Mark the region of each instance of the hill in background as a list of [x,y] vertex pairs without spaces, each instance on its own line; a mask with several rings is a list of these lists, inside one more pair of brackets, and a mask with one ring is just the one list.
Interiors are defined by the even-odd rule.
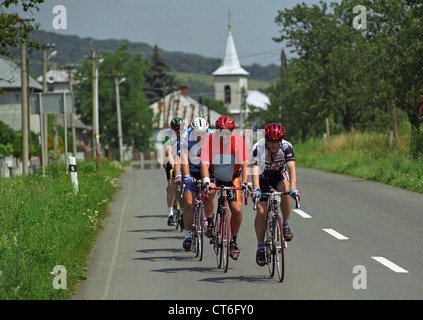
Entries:
[[[91,47],[95,47],[97,52],[106,51],[114,52],[116,47],[127,43],[133,52],[142,52],[143,58],[147,60],[151,59],[153,52],[153,47],[146,43],[112,39],[104,40],[98,40],[90,38],[81,38],[77,36],[57,34],[57,33],[39,30],[30,36],[30,38],[43,44],[51,43],[55,43],[55,48],[58,52],[57,56],[50,63],[54,62],[59,65],[76,64],[80,64],[85,57],[91,55]],[[197,54],[187,53],[176,51],[168,51],[160,50],[160,54],[173,69],[176,73],[177,79],[181,84],[188,85],[190,95],[194,97],[202,96],[205,97],[213,97],[213,78],[210,74],[220,66],[221,59],[205,57]],[[249,85],[250,89],[255,89],[264,90],[275,78],[281,67],[274,64],[263,66],[256,64],[243,67],[250,73],[249,80]],[[35,49],[29,57],[30,61],[29,69],[31,74],[35,77],[39,76],[42,71],[42,63],[41,50],[37,51]],[[19,48],[12,51],[12,57],[18,61],[20,58]]]

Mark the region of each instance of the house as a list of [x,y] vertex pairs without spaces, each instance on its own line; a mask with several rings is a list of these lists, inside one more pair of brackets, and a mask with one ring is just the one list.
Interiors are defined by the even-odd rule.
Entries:
[[[69,72],[65,70],[61,67],[54,67],[46,72],[47,86],[47,92],[69,92],[70,85],[69,82]],[[84,124],[80,119],[79,115],[75,113],[75,122],[76,144],[78,146],[86,146],[85,137],[89,135],[92,127]],[[55,125],[63,127],[64,125],[64,118],[60,116],[56,118]],[[70,116],[66,117],[66,122],[68,130],[71,130],[72,126],[72,120]],[[37,80],[42,83],[43,81],[43,75],[40,75]],[[77,153],[77,158],[84,159],[83,155]]]
[[213,126],[216,121],[221,115],[218,113],[201,104],[197,101],[188,95],[188,89],[186,86],[182,86],[179,90],[174,91],[170,93],[163,98],[150,105],[150,109],[153,111],[154,119],[153,128],[158,130],[170,127],[171,120],[176,117],[180,117],[184,119],[187,126],[190,124],[195,117],[203,117],[209,122],[211,127]]
[[231,24],[228,24],[228,32],[224,58],[219,68],[213,72],[215,92],[215,99],[218,100],[223,101],[228,108],[231,115],[237,125],[242,128],[249,111],[248,105],[253,105],[262,109],[266,109],[270,102],[269,98],[264,94],[257,90],[248,90],[248,78],[249,72],[241,67],[236,49],[231,31]]
[[[2,121],[16,131],[20,131],[22,128],[22,119],[21,114],[22,110],[21,93],[21,68],[9,58],[5,57],[0,57],[0,88],[7,93],[3,94],[0,94],[0,120]],[[29,113],[29,130],[39,134],[40,132],[40,119],[39,115]],[[29,91],[28,98],[32,92],[42,92],[42,85],[30,76],[28,76],[28,89]]]

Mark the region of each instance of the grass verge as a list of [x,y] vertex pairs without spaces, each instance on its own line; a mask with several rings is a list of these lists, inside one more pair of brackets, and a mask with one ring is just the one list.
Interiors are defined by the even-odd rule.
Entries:
[[[78,163],[77,171],[80,192],[75,194],[69,174],[65,174],[65,167],[49,166],[45,177],[39,174],[12,178],[0,178],[0,259],[0,299],[70,299],[79,281],[84,280],[85,265],[114,193],[118,190],[117,179],[124,170],[118,162],[100,161],[98,175],[94,161]],[[53,274],[54,266],[64,266],[66,270],[66,290],[55,289],[53,285],[57,275]],[[63,286],[65,284],[62,280],[58,283]]]
[[380,134],[360,133],[355,133],[332,136],[329,141],[315,138],[308,141],[304,144],[299,143],[294,146],[297,166],[313,168],[325,171],[354,176],[391,185],[412,191],[423,193],[423,170],[422,159],[414,159],[410,154],[410,135],[402,133],[394,139],[392,145],[389,144],[389,136]]

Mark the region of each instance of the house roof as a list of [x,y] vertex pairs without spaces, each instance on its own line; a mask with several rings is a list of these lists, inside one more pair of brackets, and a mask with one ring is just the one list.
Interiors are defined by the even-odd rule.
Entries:
[[267,95],[257,90],[248,90],[247,94],[246,103],[248,105],[252,105],[260,108],[266,110],[268,106],[269,104],[270,106],[270,101]]
[[[0,56],[0,88],[7,90],[8,89],[21,89],[21,68],[16,64],[9,58]],[[29,77],[29,87],[35,89],[42,90],[42,85],[30,76]]]
[[[68,72],[64,70],[50,69],[52,70],[47,71],[46,76],[47,82],[51,84],[52,83],[63,82],[68,83],[69,81],[69,79]],[[40,75],[37,79],[37,81],[42,82],[43,80],[43,75]]]
[[221,65],[217,70],[212,73],[213,76],[230,75],[245,75],[245,76],[249,75],[249,72],[242,68],[240,64],[235,46],[232,35],[231,30],[231,26],[229,23],[228,28],[228,33],[226,46],[224,58]]
[[[184,119],[186,124],[190,124],[195,117],[201,116],[207,119],[207,105],[202,108],[199,102],[189,96],[186,91],[181,90],[177,90],[165,96],[164,101],[164,109],[163,106],[163,98],[150,105],[150,109],[153,111],[155,120],[152,127],[159,129],[170,127],[170,121],[176,117],[180,117]],[[209,121],[212,125],[222,115],[210,109],[210,117]]]

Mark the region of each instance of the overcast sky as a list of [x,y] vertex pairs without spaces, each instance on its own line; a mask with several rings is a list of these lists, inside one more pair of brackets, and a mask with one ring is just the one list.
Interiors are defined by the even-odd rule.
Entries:
[[[282,44],[274,42],[271,37],[279,37],[279,29],[274,20],[280,10],[290,8],[304,1],[298,0],[66,0],[46,0],[40,7],[40,11],[32,11],[37,23],[41,24],[40,29],[67,35],[76,35],[83,38],[90,37],[97,39],[126,39],[132,42],[144,42],[151,45],[157,44],[160,48],[169,51],[180,51],[188,53],[195,53],[208,57],[222,58],[225,50],[229,10],[235,44],[242,65],[280,63],[280,55]],[[58,21],[59,12],[53,14],[53,8],[58,5],[66,7],[66,29],[55,29],[53,23],[54,19],[63,25],[64,21]],[[309,6],[320,3],[318,0],[305,1]]]

